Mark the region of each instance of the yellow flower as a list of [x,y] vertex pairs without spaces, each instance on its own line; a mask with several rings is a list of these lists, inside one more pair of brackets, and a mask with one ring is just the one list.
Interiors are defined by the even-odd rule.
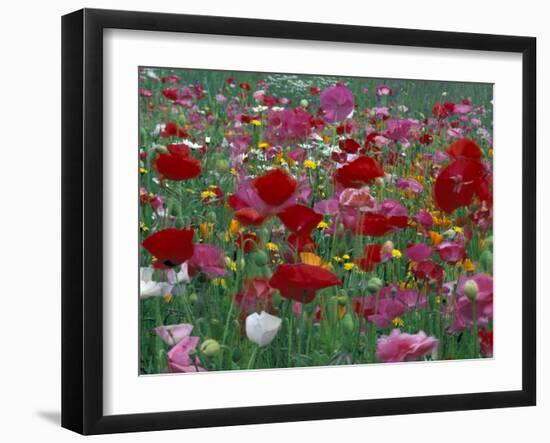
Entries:
[[230,170],[230,173],[235,176],[238,176],[238,173],[235,168],[232,167]]
[[232,219],[230,223],[229,229],[229,233],[231,236],[235,236],[239,231],[240,227],[240,223],[235,219]]
[[259,142],[258,144],[258,148],[261,149],[266,149],[270,147],[269,143],[268,143],[264,141],[263,142]]
[[270,251],[272,252],[276,252],[278,251],[278,247],[275,243],[269,242],[266,244],[266,248]]
[[305,159],[303,166],[307,169],[315,170],[317,168],[317,164],[313,160],[307,159],[306,161]]
[[227,256],[225,261],[226,265],[231,271],[236,272],[237,270],[237,262],[228,257]]
[[214,231],[214,223],[210,223],[202,222],[199,226],[200,234],[201,232],[201,237],[205,240],[207,240],[213,237]]
[[334,256],[333,259],[335,262],[341,262],[342,260],[342,258],[338,256]]
[[197,192],[194,189],[190,188],[186,188],[186,192],[187,192],[191,194],[195,194]]
[[256,119],[252,119],[250,123],[255,126],[260,126],[261,124],[262,123],[258,120]]
[[167,294],[163,296],[163,299],[166,304],[170,304],[173,299],[173,295],[171,293],[167,293]]
[[392,252],[392,257],[396,258],[398,259],[402,257],[402,255],[401,251],[397,249],[393,249]]
[[434,231],[431,231],[430,234],[430,238],[433,246],[438,246],[441,242],[443,238],[442,234],[439,233]]
[[146,168],[142,167],[141,168],[140,166],[139,171],[141,174],[145,174],[149,171]]
[[475,264],[469,259],[465,259],[464,262],[464,266],[467,272],[473,272],[475,269]]
[[350,258],[351,257],[347,254],[345,254],[341,257],[345,260],[349,260]]
[[461,231],[463,231],[461,227],[456,226],[455,228],[454,226],[454,231],[459,234],[463,232]]
[[355,266],[355,264],[350,262],[344,264],[344,269],[348,271],[351,271]]
[[212,284],[216,286],[219,286],[225,289],[227,286],[226,282],[224,278],[215,278],[213,279],[212,280]]
[[324,221],[320,221],[317,226],[318,229],[327,229],[329,227],[328,223],[327,223]]
[[147,227],[145,223],[142,221],[139,222],[139,227],[142,233],[143,231],[144,233],[149,231],[149,227]]
[[403,319],[399,317],[395,317],[392,321],[393,326],[396,327],[403,327],[404,325],[405,324]]
[[200,197],[202,200],[206,200],[210,198],[216,198],[216,193],[210,190],[206,190],[201,192]]
[[150,198],[154,198],[155,194],[152,192],[150,192],[149,195]]
[[328,270],[332,269],[332,265],[329,263],[323,261],[320,257],[313,253],[309,252],[301,252],[299,255],[302,263],[314,266],[318,266],[324,269]]

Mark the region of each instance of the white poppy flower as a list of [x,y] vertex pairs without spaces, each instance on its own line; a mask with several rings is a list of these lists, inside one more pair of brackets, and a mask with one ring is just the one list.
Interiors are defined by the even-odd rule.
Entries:
[[163,296],[167,295],[172,289],[172,285],[168,283],[164,282],[159,282],[152,280],[154,269],[150,267],[140,267],[140,297],[145,298]]
[[281,325],[282,320],[279,318],[262,311],[261,314],[253,313],[246,318],[246,334],[249,339],[260,346],[264,346],[270,343],[274,338]]

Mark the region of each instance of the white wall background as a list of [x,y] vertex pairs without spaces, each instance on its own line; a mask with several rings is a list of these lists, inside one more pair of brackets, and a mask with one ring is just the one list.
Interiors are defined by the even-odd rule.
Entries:
[[[550,205],[540,197],[548,194],[550,180],[542,178],[542,171],[550,171],[550,156],[543,155],[544,122],[550,120],[550,111],[543,112],[543,104],[550,106],[550,89],[543,89],[543,73],[550,73],[550,36],[544,2],[535,0],[488,2],[473,0],[446,3],[439,0],[376,2],[368,3],[354,0],[298,2],[294,0],[261,1],[221,0],[185,2],[122,0],[57,1],[47,2],[5,1],[2,9],[0,88],[0,190],[2,197],[0,225],[0,435],[3,441],[76,441],[84,438],[59,428],[60,400],[60,44],[60,15],[85,6],[90,7],[310,21],[537,36],[538,40],[538,70],[539,226],[548,226]],[[539,374],[538,407],[526,408],[357,419],[149,433],[96,437],[94,441],[126,441],[139,442],[168,441],[279,442],[284,439],[326,442],[339,440],[425,442],[507,441],[546,437],[550,432],[550,383],[545,379],[550,367],[550,330],[544,313],[550,304],[545,298],[550,286],[541,276],[550,263],[545,253],[550,246],[548,234],[539,229]]]

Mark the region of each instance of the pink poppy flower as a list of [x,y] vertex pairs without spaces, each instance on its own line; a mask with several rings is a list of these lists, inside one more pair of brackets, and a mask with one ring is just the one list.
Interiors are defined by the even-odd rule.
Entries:
[[171,346],[175,345],[185,338],[189,336],[193,328],[192,324],[182,324],[170,325],[166,326],[162,325],[155,328],[155,332],[167,345]]
[[401,333],[399,329],[393,329],[389,336],[382,336],[377,341],[377,346],[376,355],[379,360],[383,362],[394,362],[415,361],[430,354],[435,359],[438,346],[438,340],[434,337],[428,337],[425,332],[420,331],[416,334]]
[[199,341],[199,337],[193,336],[187,336],[182,339],[168,351],[167,356],[169,368],[172,372],[178,373],[199,372],[205,371],[205,369],[201,366],[199,361],[189,355],[190,351],[195,351],[197,345]]
[[416,244],[412,244],[408,245],[405,251],[405,257],[412,261],[417,262],[417,263],[426,260],[430,258],[432,253],[432,248],[424,243],[418,243]]
[[398,189],[405,190],[409,190],[417,194],[423,191],[423,187],[424,186],[414,179],[399,178],[396,182],[396,186]]
[[153,96],[153,92],[147,89],[141,88],[139,91],[139,95],[142,97],[149,98]]
[[376,205],[376,200],[371,195],[368,187],[364,187],[359,189],[351,188],[347,188],[342,191],[339,197],[339,202],[340,206],[354,208],[366,208],[364,207],[372,208]]
[[355,103],[353,93],[345,86],[333,86],[323,90],[320,95],[320,104],[323,111],[323,116],[326,121],[330,123],[336,123],[342,121],[350,115],[354,109]]
[[190,276],[192,277],[199,272],[202,272],[212,277],[220,277],[226,275],[227,272],[224,266],[224,255],[220,249],[213,245],[207,244],[194,244],[194,251],[192,256],[188,262],[188,271]]

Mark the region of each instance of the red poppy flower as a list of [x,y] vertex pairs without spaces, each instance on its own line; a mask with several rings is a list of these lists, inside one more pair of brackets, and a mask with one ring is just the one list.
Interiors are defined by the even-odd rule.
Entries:
[[293,249],[299,253],[302,252],[312,252],[316,250],[316,244],[313,239],[309,236],[299,236],[292,232],[288,237],[287,242]]
[[249,84],[245,82],[241,82],[239,85],[240,88],[248,92],[249,90],[250,92],[251,88]]
[[377,264],[382,261],[382,245],[378,244],[374,244],[365,246],[364,251],[364,257],[357,259],[356,263],[359,268],[366,272],[371,272]]
[[432,135],[427,133],[425,133],[420,137],[418,138],[419,142],[426,145],[430,145],[433,141],[434,139]]
[[493,356],[493,331],[489,331],[485,329],[480,329],[477,333],[480,345],[480,351],[483,356],[489,358]]
[[288,229],[298,236],[309,236],[312,230],[316,228],[319,222],[323,219],[322,215],[317,213],[310,208],[302,205],[293,205],[284,209],[277,214],[278,216]]
[[253,208],[246,207],[238,210],[234,213],[234,218],[243,226],[247,226],[251,225],[258,226],[262,225],[265,220],[266,220],[267,216],[261,214]]
[[255,251],[258,247],[260,243],[260,239],[258,237],[255,233],[251,233],[247,234],[239,233],[236,238],[235,243],[238,248],[243,248],[244,253],[249,253]]
[[425,260],[415,265],[412,270],[416,277],[418,278],[440,283],[443,279],[444,275],[444,271],[441,266],[429,260]]
[[162,90],[162,94],[167,98],[174,101],[178,99],[178,92],[177,88],[173,87],[175,88],[170,88],[164,89]]
[[313,95],[319,95],[320,93],[320,89],[317,87],[310,87],[309,90],[310,94]]
[[339,146],[340,150],[351,154],[355,154],[359,149],[362,146],[354,140],[352,139],[347,139],[339,141]]
[[169,268],[180,264],[192,257],[194,250],[193,241],[194,233],[193,229],[182,229],[168,228],[152,234],[143,241],[143,247],[153,255],[156,259],[154,266],[161,269]]
[[257,178],[252,181],[252,184],[256,189],[261,199],[270,206],[280,206],[290,198],[297,188],[297,183],[294,178],[280,168],[276,168]]
[[463,138],[458,140],[449,146],[447,153],[455,160],[461,159],[465,159],[480,160],[482,156],[482,152],[479,146],[473,141],[467,138]]
[[361,187],[373,181],[375,178],[384,176],[384,171],[377,161],[372,158],[366,156],[362,156],[338,169],[335,174],[335,180],[343,186],[357,188]]
[[169,137],[174,136],[181,138],[185,138],[188,137],[188,133],[185,129],[185,128],[180,127],[176,122],[170,121],[166,123],[163,131],[161,131],[160,136],[165,138]]
[[435,103],[432,108],[432,113],[435,117],[439,119],[443,119],[447,117],[448,116],[448,112],[444,105],[440,103]]
[[409,220],[407,216],[388,216],[376,213],[365,213],[357,220],[356,229],[357,234],[372,236],[382,236],[394,230],[406,228]]
[[185,144],[172,144],[167,146],[169,153],[159,153],[153,163],[154,168],[163,179],[176,180],[187,180],[197,177],[201,172],[201,165],[200,161],[190,156],[190,150]]
[[269,282],[271,287],[278,289],[283,297],[304,303],[310,303],[314,298],[318,290],[332,286],[341,285],[341,281],[336,275],[329,271],[318,266],[303,264],[281,264],[277,269]]
[[434,197],[437,204],[444,212],[451,213],[459,207],[468,206],[477,190],[485,178],[485,168],[480,162],[461,158],[449,164],[439,173],[434,186]]

